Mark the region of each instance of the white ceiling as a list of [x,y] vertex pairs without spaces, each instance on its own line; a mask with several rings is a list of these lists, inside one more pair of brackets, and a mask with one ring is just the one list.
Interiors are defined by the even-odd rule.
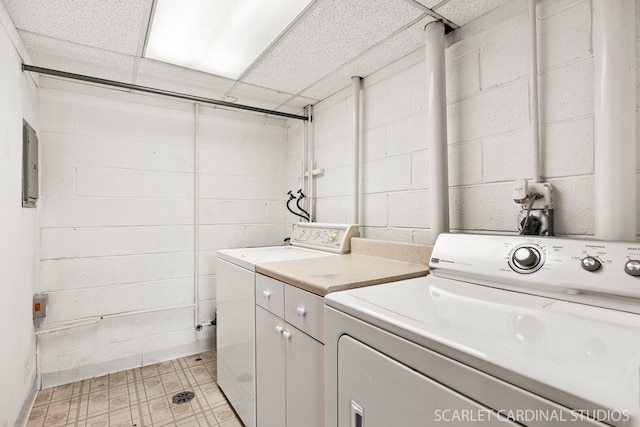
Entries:
[[35,66],[221,100],[237,99],[236,103],[301,115],[303,106],[315,103],[350,85],[350,78],[355,75],[365,77],[410,53],[424,45],[424,25],[443,16],[455,29],[500,6],[510,0],[316,0],[237,81],[143,58],[142,54],[153,7],[153,0],[2,0],[28,51]]

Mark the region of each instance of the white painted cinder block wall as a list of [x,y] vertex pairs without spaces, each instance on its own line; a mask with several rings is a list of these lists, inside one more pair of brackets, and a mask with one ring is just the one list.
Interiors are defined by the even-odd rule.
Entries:
[[[515,233],[519,208],[512,200],[513,180],[532,177],[529,104],[528,16],[525,2],[512,2],[446,36],[448,135],[450,199],[450,222],[453,230],[468,232]],[[554,186],[556,234],[570,236],[591,236],[593,232],[593,57],[591,46],[591,2],[587,0],[543,0],[538,5],[539,82],[543,178]],[[426,97],[424,53],[421,49],[363,80],[363,136],[361,152],[362,193],[361,202],[361,220],[365,237],[418,242],[427,242],[430,221],[425,208],[430,185],[425,174],[428,152],[424,138],[426,122],[424,111]],[[346,222],[350,219],[352,119],[352,95],[350,87],[314,106],[315,168],[324,168],[327,172],[316,180],[317,220],[324,222]],[[289,134],[301,136],[301,125],[291,122]],[[290,152],[297,150],[298,140],[292,140]],[[291,160],[292,176],[300,165]]]
[[40,329],[46,330],[74,323],[90,323],[104,316],[100,322],[39,336],[43,387],[54,385],[193,353],[215,347],[214,327],[196,333],[193,315],[195,264],[198,257],[199,300],[199,323],[215,316],[216,251],[223,248],[280,244],[285,233],[285,214],[281,203],[286,142],[286,121],[200,106],[199,121],[199,227],[195,227],[196,119],[193,104],[43,78],[41,86],[42,211],[40,223],[41,244],[40,263],[41,290],[49,294],[49,313]]
[[0,281],[0,364],[0,427],[11,427],[25,423],[37,389],[36,372],[36,347],[31,309],[32,293],[37,286],[38,250],[37,215],[39,209],[22,208],[22,122],[24,117],[37,131],[39,124],[38,97],[35,83],[30,76],[20,71],[21,57],[26,57],[26,53],[13,26],[4,9],[0,4],[0,81],[0,170],[0,270],[2,274]]
[[[42,329],[117,313],[193,304],[193,278],[200,278],[200,321],[210,318],[215,308],[215,250],[226,247],[279,244],[294,218],[283,210],[284,193],[297,189],[302,151],[302,124],[241,114],[203,108],[200,117],[199,233],[199,271],[195,274],[195,166],[193,105],[42,78],[41,102],[42,198],[39,209],[41,246],[40,266],[24,267],[38,256],[27,229],[36,227],[35,214],[4,205],[19,193],[14,144],[0,161],[9,163],[6,194],[2,191],[2,215],[14,215],[1,247],[11,261],[7,282],[26,283],[25,287],[10,286],[4,294],[2,316],[16,312],[18,304],[28,305],[32,289],[51,292],[50,314]],[[511,180],[530,176],[526,13],[512,3],[447,36],[447,50],[451,220],[453,229],[474,232],[514,232],[518,206],[511,201]],[[541,120],[544,152],[543,175],[556,186],[557,234],[587,236],[594,232],[590,196],[593,192],[593,61],[591,49],[591,3],[587,0],[544,0],[539,4]],[[426,242],[429,220],[423,209],[429,187],[425,172],[424,116],[425,92],[422,49],[364,80],[364,111],[362,224],[365,237]],[[196,334],[192,308],[109,318],[95,324],[40,337],[41,370],[44,386],[147,363],[210,345],[213,329]],[[343,155],[351,137],[351,91],[349,87],[315,106],[316,166],[327,172],[316,180],[317,220],[325,222],[348,222],[350,163]],[[32,321],[22,312],[2,336],[18,354],[1,374],[13,386],[32,380],[34,358]],[[15,52],[0,36],[2,55],[15,63],[2,62],[2,84],[14,91],[22,77]],[[27,98],[25,113],[37,118],[34,89],[23,81],[23,90],[3,99],[2,108],[19,118],[16,100]],[[26,399],[12,391],[13,409]]]

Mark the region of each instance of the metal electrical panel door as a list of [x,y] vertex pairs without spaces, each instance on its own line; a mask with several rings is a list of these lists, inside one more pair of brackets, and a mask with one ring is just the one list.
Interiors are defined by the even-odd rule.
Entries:
[[38,161],[38,139],[35,130],[23,119],[23,169],[22,192],[22,207],[36,207],[36,203],[39,196],[38,175],[39,164]]

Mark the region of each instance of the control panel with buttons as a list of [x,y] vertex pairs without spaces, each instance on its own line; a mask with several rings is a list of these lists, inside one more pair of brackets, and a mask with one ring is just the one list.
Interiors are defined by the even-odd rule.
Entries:
[[[593,240],[567,239],[554,237],[474,235],[445,233],[439,236],[430,263],[430,271],[437,276],[472,278],[489,285],[515,290],[519,287],[555,292],[576,296],[588,295],[593,299],[626,297],[640,298],[640,242],[616,242]],[[637,303],[640,311],[640,299]]]
[[294,225],[290,240],[291,245],[314,249],[318,249],[336,253],[350,253],[350,241],[352,237],[359,237],[359,226],[352,224],[305,223],[299,223]]

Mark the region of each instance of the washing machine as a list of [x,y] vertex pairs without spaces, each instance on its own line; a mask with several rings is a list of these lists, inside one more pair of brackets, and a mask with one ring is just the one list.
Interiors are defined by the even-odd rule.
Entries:
[[327,427],[363,427],[459,425],[512,425],[540,426],[581,425],[640,426],[640,244],[523,236],[502,236],[442,234],[435,244],[427,277],[333,293],[325,297],[325,394]]
[[216,319],[217,373],[217,383],[246,427],[255,426],[255,268],[257,264],[279,261],[308,259],[317,257],[334,256],[350,252],[350,238],[359,236],[359,226],[349,224],[299,223],[294,225],[290,239],[290,245],[278,246],[228,249],[218,251],[216,264],[217,282],[216,291],[217,313]]

